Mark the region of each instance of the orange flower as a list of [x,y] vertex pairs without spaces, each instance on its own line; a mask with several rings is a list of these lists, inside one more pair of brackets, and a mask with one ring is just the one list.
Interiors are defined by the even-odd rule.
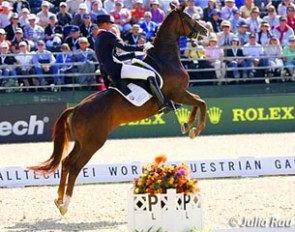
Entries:
[[155,159],[155,163],[158,165],[162,163],[164,163],[168,160],[167,159],[166,155],[158,155]]

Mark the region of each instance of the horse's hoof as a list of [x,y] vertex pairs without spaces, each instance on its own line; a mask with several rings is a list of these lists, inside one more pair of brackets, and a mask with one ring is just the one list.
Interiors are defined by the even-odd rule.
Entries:
[[181,124],[181,132],[182,134],[186,134],[189,130],[189,124],[188,123],[185,123]]
[[55,199],[54,202],[57,208],[60,208],[63,203],[63,202],[57,199]]
[[59,209],[60,212],[63,217],[67,212],[69,210],[65,207],[64,206],[60,206]]
[[196,128],[191,128],[193,129],[190,129],[189,133],[189,137],[192,139],[196,138],[200,133]]

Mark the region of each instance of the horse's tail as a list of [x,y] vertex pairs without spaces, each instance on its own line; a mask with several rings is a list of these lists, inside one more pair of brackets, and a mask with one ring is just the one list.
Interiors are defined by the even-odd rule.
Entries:
[[69,144],[70,136],[70,129],[67,121],[68,117],[74,110],[74,108],[67,108],[67,109],[63,111],[63,112],[56,121],[54,126],[53,128],[52,139],[54,143],[54,149],[52,154],[50,158],[46,161],[40,164],[40,165],[29,167],[29,170],[35,171],[42,174],[49,174],[55,171],[58,167],[63,157],[67,150]]

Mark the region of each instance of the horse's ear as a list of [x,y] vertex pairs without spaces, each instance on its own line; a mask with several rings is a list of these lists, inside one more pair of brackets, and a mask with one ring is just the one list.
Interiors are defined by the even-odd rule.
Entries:
[[184,10],[186,7],[186,5],[184,1],[183,3],[179,5],[179,9],[180,11],[184,11]]
[[175,10],[177,7],[174,2],[170,2],[169,4],[171,11]]

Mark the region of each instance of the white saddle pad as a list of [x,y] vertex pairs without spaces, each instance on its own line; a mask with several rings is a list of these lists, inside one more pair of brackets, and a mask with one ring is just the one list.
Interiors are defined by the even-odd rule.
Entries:
[[152,98],[152,95],[147,92],[146,90],[139,86],[133,83],[129,83],[127,86],[131,91],[131,93],[127,95],[125,95],[118,89],[114,87],[108,87],[115,90],[121,94],[124,98],[134,105],[138,107],[142,106],[145,103],[150,99]]

